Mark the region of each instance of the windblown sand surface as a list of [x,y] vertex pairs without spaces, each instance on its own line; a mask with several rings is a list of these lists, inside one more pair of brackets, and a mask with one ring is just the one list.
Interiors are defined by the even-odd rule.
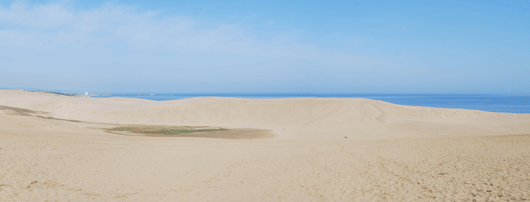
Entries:
[[[274,99],[260,100],[229,98],[199,98],[159,102],[139,99],[71,97],[50,94],[8,90],[0,90],[0,119],[0,201],[254,201],[506,201],[530,201],[530,115],[494,113],[466,110],[403,106],[365,99]],[[184,126],[193,128],[204,127],[224,128],[229,130],[203,133],[197,137],[124,135],[107,132],[109,128],[132,125],[166,127]],[[224,135],[226,131],[238,131],[238,139],[217,138],[214,132]],[[268,135],[255,137],[251,131],[269,131]]]

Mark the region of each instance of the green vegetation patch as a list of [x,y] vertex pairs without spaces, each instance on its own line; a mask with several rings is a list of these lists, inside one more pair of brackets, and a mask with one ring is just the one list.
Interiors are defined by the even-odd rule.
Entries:
[[105,130],[110,133],[125,135],[137,135],[157,137],[190,137],[213,138],[238,139],[265,138],[268,137],[273,137],[270,135],[270,131],[266,130],[252,129],[229,129],[205,126],[167,126],[145,125],[129,125],[125,126],[122,126],[106,129]]
[[115,131],[130,132],[142,134],[153,134],[168,135],[172,135],[186,133],[197,133],[202,132],[202,133],[206,132],[221,131],[225,131],[229,129],[217,128],[219,129],[200,129],[192,127],[177,127],[173,128],[155,127],[147,127],[143,126],[145,127],[118,127],[110,129],[111,131]]
[[0,110],[3,110],[9,112],[7,113],[11,115],[26,116],[31,116],[35,114],[47,114],[47,112],[43,112],[26,109],[13,107],[7,106],[0,106]]

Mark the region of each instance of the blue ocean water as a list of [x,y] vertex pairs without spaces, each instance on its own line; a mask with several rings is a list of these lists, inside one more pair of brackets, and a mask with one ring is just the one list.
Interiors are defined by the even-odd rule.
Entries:
[[530,95],[491,95],[465,94],[456,94],[452,95],[448,94],[425,94],[421,95],[415,94],[337,94],[311,94],[307,93],[295,94],[184,94],[158,93],[136,94],[114,93],[112,94],[91,94],[90,97],[119,97],[138,98],[159,101],[183,99],[197,97],[231,97],[261,99],[284,98],[302,98],[306,97],[319,98],[364,98],[383,101],[396,104],[412,106],[419,106],[443,108],[452,108],[478,110],[492,112],[517,113],[530,113]]

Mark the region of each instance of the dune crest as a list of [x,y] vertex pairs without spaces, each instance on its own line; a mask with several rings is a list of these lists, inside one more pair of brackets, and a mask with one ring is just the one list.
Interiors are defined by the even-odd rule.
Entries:
[[355,139],[384,139],[391,138],[457,136],[512,134],[522,134],[530,131],[530,114],[514,114],[485,112],[472,110],[405,106],[388,103],[381,101],[358,98],[330,98],[252,99],[213,97],[205,97],[167,101],[156,101],[128,98],[102,98],[72,97],[43,93],[3,90],[0,94],[0,105],[5,105],[49,112],[57,118],[106,123],[135,124],[182,125],[199,126],[204,125],[236,128],[241,127],[273,130],[280,134],[289,134],[290,137],[301,136],[308,138],[334,138],[342,136],[348,136]]
[[363,99],[316,99],[312,98],[280,99],[198,98],[159,102],[139,99],[71,97],[52,94],[5,90],[0,91],[0,201],[304,201],[529,201],[530,146],[530,119],[528,114],[504,114],[468,110],[402,106],[378,101]]

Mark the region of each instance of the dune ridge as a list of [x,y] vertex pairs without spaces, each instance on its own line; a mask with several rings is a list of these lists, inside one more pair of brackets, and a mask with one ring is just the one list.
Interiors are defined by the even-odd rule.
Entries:
[[[303,134],[306,138],[323,138],[327,136],[348,136],[358,139],[379,139],[427,136],[426,132],[433,137],[448,135],[464,135],[457,131],[465,131],[465,135],[512,134],[520,134],[530,130],[530,114],[493,113],[473,110],[404,106],[373,100],[358,98],[300,98],[278,99],[252,99],[213,97],[205,97],[166,101],[156,101],[128,98],[105,98],[71,97],[52,94],[4,90],[0,95],[0,105],[5,105],[49,112],[57,118],[106,123],[135,124],[185,125],[196,126],[204,125],[226,127],[242,127],[273,130],[279,133]],[[376,132],[381,135],[372,135]],[[412,129],[402,126],[410,126]]]
[[[530,118],[528,114],[493,113],[469,110],[403,106],[366,99],[318,99],[310,98],[257,100],[233,98],[198,98],[159,102],[139,99],[71,97],[52,94],[7,90],[0,90],[0,107],[0,124],[0,201],[349,201],[530,201],[530,146]],[[181,126],[186,125],[273,130],[274,136],[270,138],[249,138],[233,139],[186,137],[157,137],[108,133],[117,123],[126,124]],[[30,114],[37,113],[56,118],[41,118]]]

